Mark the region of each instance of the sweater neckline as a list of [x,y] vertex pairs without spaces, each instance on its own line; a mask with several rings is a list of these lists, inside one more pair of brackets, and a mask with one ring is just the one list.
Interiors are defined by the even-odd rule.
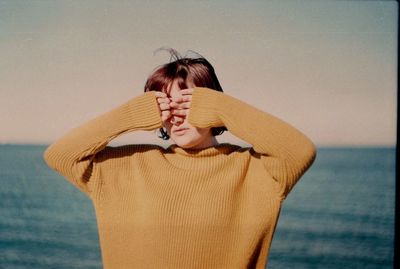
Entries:
[[168,147],[168,151],[170,151],[179,155],[181,155],[191,157],[209,157],[218,155],[223,154],[228,154],[235,150],[238,146],[233,145],[228,143],[222,143],[215,146],[213,146],[201,149],[188,149],[182,148],[180,147],[175,144],[171,145]]

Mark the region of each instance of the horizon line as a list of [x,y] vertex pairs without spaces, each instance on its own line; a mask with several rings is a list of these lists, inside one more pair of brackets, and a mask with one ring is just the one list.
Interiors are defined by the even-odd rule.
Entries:
[[[316,148],[397,148],[397,144],[344,144],[315,144]],[[48,146],[52,144],[53,143],[46,143],[14,142],[0,142],[0,146]],[[119,146],[132,144],[134,143],[117,143],[113,145],[111,146]],[[235,143],[240,146],[244,146],[248,147],[248,145],[240,145],[240,143]],[[142,144],[157,144],[155,143],[139,143]],[[173,144],[175,143],[170,143]],[[159,145],[162,146],[164,145]]]

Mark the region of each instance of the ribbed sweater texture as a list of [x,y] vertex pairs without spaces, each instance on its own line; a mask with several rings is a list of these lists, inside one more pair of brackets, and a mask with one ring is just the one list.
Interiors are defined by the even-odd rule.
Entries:
[[47,148],[44,154],[45,162],[90,197],[95,209],[104,268],[111,269],[152,268],[214,268],[218,269],[253,268],[261,269],[266,266],[269,251],[282,203],[298,180],[314,161],[316,154],[315,146],[305,135],[284,121],[228,95],[205,88],[194,88],[188,121],[194,126],[203,128],[225,126],[234,135],[249,143],[251,147],[246,148],[226,143],[203,149],[184,149],[172,144],[167,149],[157,145],[136,144],[111,147],[106,144],[122,134],[137,130],[152,130],[162,127],[160,113],[154,92],[144,93],[72,130]]

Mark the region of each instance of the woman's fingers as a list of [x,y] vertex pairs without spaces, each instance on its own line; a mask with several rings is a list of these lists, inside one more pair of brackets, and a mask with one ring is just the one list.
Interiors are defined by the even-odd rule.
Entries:
[[163,103],[168,104],[172,101],[168,98],[157,98],[157,100],[158,104],[162,104]]
[[159,98],[166,98],[167,96],[167,94],[163,92],[158,91],[154,91],[156,97]]
[[157,98],[158,105],[159,104],[165,103],[168,104],[172,101],[167,97],[159,97],[161,98]]
[[172,115],[175,116],[179,116],[184,117],[188,115],[189,111],[188,109],[172,109],[171,112]]
[[179,91],[180,96],[168,97],[166,93],[156,91],[155,94],[160,111],[161,115],[161,120],[164,122],[171,118],[172,116],[176,116],[184,118],[188,116],[191,105],[192,95],[193,89],[184,89]]
[[161,111],[168,110],[170,109],[170,104],[166,103],[161,103],[160,102],[159,107]]
[[184,95],[180,96],[171,98],[171,101],[180,103],[183,102],[191,102],[192,98],[192,96],[190,95]]
[[162,111],[161,114],[161,118],[162,122],[164,122],[168,120],[171,116],[171,112],[168,110],[164,110],[166,111]]
[[171,98],[171,102],[169,104],[171,108],[171,115],[175,116],[186,117],[188,116],[190,107],[191,107],[192,95],[193,89],[183,89],[178,92],[182,95]]
[[179,91],[180,94],[185,95],[192,95],[192,94],[194,90],[193,88],[188,88],[190,89],[183,89]]
[[164,122],[168,120],[171,116],[171,113],[170,108],[171,110],[170,103],[171,102],[166,93],[156,91],[155,94],[156,98],[160,111],[161,121]]
[[157,92],[156,90],[155,94],[157,101],[159,105],[164,104],[169,104],[171,101],[170,100],[166,94],[162,92]]
[[173,101],[168,105],[172,108],[177,109],[189,109],[191,107],[191,103],[189,102],[184,102],[180,103]]
[[171,102],[165,93],[161,92],[155,92],[155,93],[157,100],[158,105],[160,110],[162,119],[163,121],[169,118],[170,116],[170,102]]

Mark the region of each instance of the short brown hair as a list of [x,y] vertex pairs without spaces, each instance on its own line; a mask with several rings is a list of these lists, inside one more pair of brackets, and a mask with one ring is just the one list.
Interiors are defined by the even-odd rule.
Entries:
[[[204,87],[221,92],[224,92],[219,82],[213,67],[204,57],[192,51],[188,52],[194,53],[197,57],[190,57],[186,56],[182,57],[180,55],[176,50],[168,48],[162,48],[158,50],[165,50],[169,52],[171,56],[171,60],[169,63],[159,66],[148,78],[145,84],[144,90],[145,92],[152,91],[166,91],[169,85],[176,79],[178,83],[178,86],[182,89],[188,88],[187,87],[188,82],[192,82],[196,87]],[[211,128],[212,135],[216,136],[221,134],[228,129],[224,126]],[[169,136],[163,128],[161,128],[159,137],[165,140],[169,140]]]

